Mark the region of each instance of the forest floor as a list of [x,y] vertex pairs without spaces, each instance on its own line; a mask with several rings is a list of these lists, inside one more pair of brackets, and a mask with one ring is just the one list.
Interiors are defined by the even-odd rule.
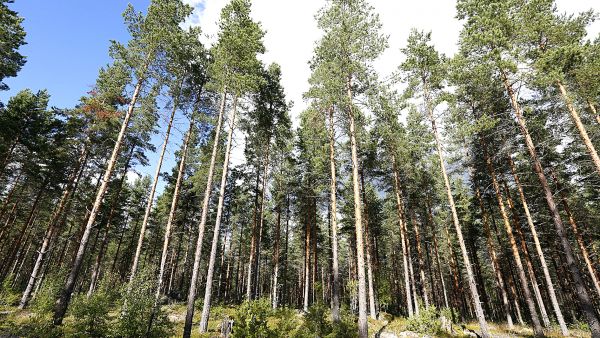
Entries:
[[[395,317],[386,313],[383,320],[378,320],[369,318],[369,336],[374,338],[419,337],[455,337],[459,338],[468,337],[478,337],[474,334],[479,332],[479,326],[477,322],[470,322],[463,325],[452,324],[453,333],[442,333],[432,334],[411,332],[407,327],[409,322],[403,317]],[[220,326],[224,318],[232,318],[236,310],[236,307],[215,307],[211,312],[211,318],[208,325],[208,333],[204,334],[200,334],[196,325],[192,332],[192,338],[219,338]],[[523,337],[533,337],[533,331],[530,327],[518,325],[514,325],[513,330],[508,329],[507,324],[488,322],[491,334],[496,338]],[[175,324],[175,332],[174,337],[179,337],[182,335],[185,318],[186,309],[184,304],[176,304],[174,305],[164,306],[170,320]],[[570,327],[570,337],[579,338],[587,338],[592,336],[589,332],[576,327]],[[557,337],[562,337],[558,325],[545,330],[546,337],[551,338]],[[280,319],[274,316],[267,317],[268,325],[272,330],[277,331],[277,328],[280,324]],[[194,316],[194,323],[199,323],[200,319],[200,314],[197,310]],[[300,319],[302,316],[301,312],[297,310],[297,315]]]
[[[453,323],[452,328],[453,333],[441,332],[435,333],[419,333],[409,330],[410,322],[405,318],[384,314],[382,320],[369,319],[369,336],[377,338],[422,337],[476,337],[479,330],[478,324],[474,322],[458,325]],[[29,325],[36,320],[35,314],[27,310],[19,310],[15,307],[2,307],[0,314],[0,337],[17,337],[22,335],[14,335],[14,329],[23,326]],[[192,338],[219,338],[221,324],[225,318],[234,318],[237,308],[232,306],[225,307],[215,306],[212,310],[207,333],[201,334],[197,325],[200,320],[200,311],[196,311],[194,318],[194,327],[192,333]],[[172,337],[182,337],[186,309],[185,304],[173,304],[162,307],[173,326]],[[496,338],[521,337],[533,337],[532,328],[516,325],[510,331],[505,324],[493,323],[489,322],[491,335]],[[267,314],[265,318],[269,329],[276,334],[282,325],[289,325],[289,318],[287,323],[282,323],[282,317],[272,314]],[[570,327],[570,337],[584,338],[591,337],[589,332],[577,327]],[[547,337],[562,337],[558,327],[551,327],[545,331]],[[303,317],[302,312],[293,310],[293,323],[302,323]],[[73,318],[68,316],[65,320],[66,327],[62,335],[70,336],[68,327]],[[426,321],[420,324],[422,328],[426,328],[430,324]],[[293,337],[289,330],[281,337]],[[294,332],[304,329],[300,325],[291,331]],[[31,336],[37,337],[40,331],[36,330]],[[118,314],[114,313],[113,317]]]

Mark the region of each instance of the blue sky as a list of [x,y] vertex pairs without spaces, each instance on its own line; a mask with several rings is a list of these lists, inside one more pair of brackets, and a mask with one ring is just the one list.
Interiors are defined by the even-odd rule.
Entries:
[[128,35],[121,14],[130,2],[139,10],[146,10],[149,0],[120,0],[98,1],[65,0],[47,1],[16,0],[10,7],[18,12],[24,19],[23,25],[27,34],[26,38],[27,44],[21,48],[21,53],[27,57],[27,62],[17,77],[4,80],[11,90],[0,92],[0,101],[5,102],[18,91],[27,88],[34,90],[47,88],[51,96],[50,104],[60,108],[74,106],[82,95],[89,91],[94,83],[100,67],[110,62],[108,55],[108,46],[111,39],[124,42],[128,40]]
[[[24,18],[23,25],[27,34],[26,43],[19,52],[27,57],[27,62],[16,77],[5,79],[5,83],[11,88],[7,91],[0,91],[0,101],[6,103],[8,99],[22,89],[29,88],[35,91],[46,88],[51,96],[50,105],[60,108],[67,108],[75,106],[81,97],[91,89],[95,82],[99,68],[109,63],[108,48],[112,39],[125,43],[130,38],[123,22],[122,13],[130,2],[139,11],[145,11],[151,0],[118,0],[96,1],[67,0],[39,1],[17,0],[10,7]],[[175,164],[174,153],[179,147],[188,122],[178,113],[161,172],[170,172]],[[155,165],[158,158],[157,152],[148,152],[149,165],[145,167],[137,166],[134,171],[146,175],[154,175]],[[158,151],[162,143],[163,131],[153,135],[152,141]],[[161,111],[161,121],[158,128],[164,130],[167,111]],[[165,182],[159,181],[158,192],[163,190]],[[129,175],[131,180],[136,177],[133,170]]]

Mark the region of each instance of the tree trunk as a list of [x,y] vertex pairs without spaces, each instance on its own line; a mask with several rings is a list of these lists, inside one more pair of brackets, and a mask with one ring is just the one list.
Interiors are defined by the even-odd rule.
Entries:
[[[305,242],[304,265],[303,302],[303,310],[306,314],[308,311],[309,302],[310,270],[310,256],[311,234],[311,218],[307,214],[305,222]],[[309,207],[309,213],[312,213],[312,209],[311,211]]]
[[403,261],[405,296],[407,306],[408,316],[412,317],[414,312],[411,297],[410,280],[408,264],[409,257],[408,256],[406,241],[406,236],[404,224],[405,221],[404,217],[403,204],[402,192],[400,184],[399,177],[396,165],[395,156],[392,156],[392,162],[394,178],[394,189],[398,216],[398,220],[400,228],[400,237],[403,257]]
[[112,152],[111,157],[106,168],[92,208],[86,224],[74,262],[68,277],[63,287],[60,291],[59,296],[54,308],[53,321],[54,325],[61,325],[69,304],[72,294],[81,266],[83,260],[89,237],[103,201],[103,198],[106,191],[120,152],[121,147],[139,94],[144,80],[140,79],[134,89],[133,95]]
[[569,332],[563,317],[556,295],[553,284],[545,258],[534,223],[527,204],[523,189],[516,171],[514,163],[510,154],[507,158],[515,184],[519,193],[520,198],[534,242],[537,253],[540,261],[546,284],[553,308],[563,336],[569,336]]
[[152,185],[150,192],[147,198],[147,202],[144,217],[141,225],[139,237],[130,273],[128,291],[129,292],[137,271],[146,229],[154,202],[154,197],[160,176],[163,161],[169,139],[174,118],[178,105],[178,100],[174,99],[172,110],[167,127],[160,155],[157,163]]
[[509,329],[513,329],[514,327],[510,310],[510,306],[506,289],[504,281],[502,275],[501,269],[497,256],[493,241],[491,235],[489,224],[488,215],[484,207],[482,198],[478,186],[476,189],[476,197],[477,197],[482,215],[482,221],[484,228],[489,254],[492,261],[492,267],[496,278],[496,282],[501,293],[503,308],[505,313],[508,326]]
[[372,319],[376,319],[375,295],[374,286],[374,277],[372,265],[372,256],[369,229],[369,217],[367,200],[366,195],[366,187],[364,181],[364,175],[362,167],[360,173],[360,177],[362,189],[361,188],[363,201],[364,215],[365,243],[366,247],[367,276],[369,308],[369,314]]
[[33,224],[35,219],[38,212],[38,206],[41,199],[46,190],[48,183],[48,178],[45,178],[44,181],[38,191],[34,200],[27,218],[21,229],[17,238],[9,247],[8,256],[3,258],[3,262],[1,266],[2,276],[2,280],[10,271],[10,263],[12,263],[16,255],[21,248],[21,244],[25,235],[30,229]]
[[353,108],[353,96],[351,86],[351,78],[348,78],[346,85],[348,102],[349,134],[351,147],[352,169],[353,196],[354,198],[354,211],[357,251],[358,287],[359,312],[358,327],[359,338],[368,338],[368,333],[366,294],[365,270],[364,247],[362,217],[360,195],[359,176],[358,171],[359,169],[357,145],[355,126],[355,118]]
[[189,127],[183,142],[180,161],[178,169],[178,173],[173,193],[170,210],[166,226],[163,243],[163,247],[162,251],[155,296],[155,309],[158,304],[164,279],[165,268],[170,237],[175,219],[182,181],[185,174],[185,168],[189,144],[194,125],[194,117],[192,116]]
[[135,145],[132,145],[130,152],[125,163],[117,191],[113,197],[108,217],[106,226],[98,253],[96,255],[95,262],[92,271],[91,279],[87,295],[88,299],[90,297],[95,289],[100,273],[101,264],[109,241],[109,234],[112,222],[119,198],[129,169],[129,165],[135,149]]
[[484,154],[487,168],[492,181],[498,205],[509,241],[514,260],[517,267],[517,272],[525,299],[526,303],[528,307],[533,324],[534,334],[536,336],[543,336],[543,330],[539,320],[535,305],[531,296],[531,292],[528,283],[523,266],[520,255],[513,232],[513,229],[506,211],[503,197],[502,197],[499,184],[497,180],[495,171],[485,145],[483,139],[480,139]]
[[463,237],[461,226],[456,209],[448,176],[446,172],[442,147],[439,137],[433,112],[429,98],[429,95],[426,89],[425,94],[425,100],[430,121],[432,125],[432,130],[436,144],[440,164],[440,168],[445,184],[447,195],[451,210],[453,222],[454,224],[462,254],[466,272],[467,272],[468,282],[477,319],[479,323],[482,335],[485,338],[490,337],[490,335],[485,317],[480,301],[479,295],[468,254]]
[[527,128],[526,123],[516,96],[510,84],[505,71],[501,69],[502,80],[513,107],[520,130],[525,139],[526,146],[530,155],[534,170],[538,176],[541,185],[550,211],[555,225],[556,231],[562,246],[567,264],[577,291],[576,293],[583,312],[585,315],[593,336],[600,336],[600,322],[583,281],[570,244],[566,234],[564,226],[545,175],[536,151],[535,146]]
[[600,281],[599,283],[597,272],[592,263],[589,252],[576,222],[569,206],[563,189],[554,172],[555,171],[551,171],[551,175],[560,194],[562,204],[571,226],[586,266],[597,294],[600,296]]
[[219,197],[217,208],[217,213],[213,233],[213,237],[206,279],[206,283],[203,307],[200,324],[200,333],[207,332],[211,301],[212,283],[218,243],[220,235],[220,226],[225,195],[225,191],[227,184],[227,178],[230,156],[233,132],[235,128],[235,121],[237,109],[237,96],[235,96],[233,100],[233,107],[232,112],[229,117],[229,128],[226,147],[221,179]]
[[255,285],[254,296],[256,298],[260,298],[260,290],[261,286],[260,279],[260,265],[261,247],[263,234],[264,224],[264,219],[265,199],[268,181],[268,172],[270,156],[270,139],[267,139],[266,144],[266,151],[264,163],[262,183],[262,189],[260,203],[259,218],[258,235],[256,243],[256,253],[254,265],[254,287]]
[[524,256],[527,269],[534,293],[542,319],[544,327],[550,327],[550,321],[547,314],[545,304],[540,291],[536,276],[526,243],[525,237],[522,230],[518,216],[516,211],[507,185],[505,181],[503,181],[504,188],[509,209],[513,216],[513,222],[515,226],[515,230],[519,239],[521,250]]
[[419,317],[420,311],[419,306],[419,302],[417,294],[417,288],[412,261],[411,245],[409,236],[408,235],[408,230],[406,224],[408,222],[404,222],[404,230],[407,250],[408,262],[409,267],[410,287],[412,295],[414,310],[414,314]]
[[27,285],[20,302],[19,309],[24,309],[27,305],[32,291],[38,278],[38,274],[43,263],[44,258],[49,248],[51,242],[58,229],[58,222],[73,192],[82,173],[88,158],[88,149],[86,145],[76,165],[69,178],[60,200],[51,217],[40,248],[31,274]]
[[272,263],[274,268],[273,269],[273,277],[272,300],[272,308],[277,310],[278,304],[278,293],[279,289],[278,284],[279,266],[280,236],[281,214],[281,207],[278,203],[277,208],[277,215],[274,232],[274,243]]
[[420,280],[422,288],[422,294],[425,304],[426,308],[429,308],[429,302],[428,291],[424,269],[424,263],[421,245],[420,233],[419,229],[419,225],[416,220],[416,217],[413,210],[411,214],[411,218],[413,227],[414,228],[416,245],[418,258]]
[[449,308],[448,298],[447,293],[445,282],[443,276],[443,272],[441,266],[439,254],[439,248],[433,217],[429,200],[429,195],[426,202],[427,206],[428,217],[430,225],[433,243],[434,245],[434,251],[436,262],[436,266],[439,274],[439,278],[442,286],[442,290],[443,294],[445,307]]
[[559,87],[563,100],[565,103],[578,130],[581,137],[596,168],[597,173],[600,175],[600,158],[588,134],[585,126],[581,120],[578,113],[575,108],[571,99],[568,94],[566,89],[564,85],[561,81],[557,81],[557,86]]
[[598,114],[596,109],[593,103],[588,98],[587,102],[590,109],[592,113],[595,117],[597,123],[600,124],[600,114]]
[[194,261],[189,289],[188,293],[186,317],[183,334],[183,338],[190,338],[191,334],[193,316],[198,276],[198,272],[200,267],[201,253],[206,222],[207,218],[209,202],[212,190],[212,184],[214,168],[217,155],[217,151],[220,140],[220,135],[224,110],[226,102],[227,89],[223,88],[217,124],[215,131],[214,143],[212,151],[203,203],[198,235],[194,257]]
[[246,300],[253,300],[253,289],[252,289],[254,276],[253,271],[255,263],[258,239],[258,219],[259,194],[260,172],[260,165],[257,165],[256,171],[255,192],[254,201],[253,220],[251,232],[250,252],[249,253],[247,272],[246,285]]

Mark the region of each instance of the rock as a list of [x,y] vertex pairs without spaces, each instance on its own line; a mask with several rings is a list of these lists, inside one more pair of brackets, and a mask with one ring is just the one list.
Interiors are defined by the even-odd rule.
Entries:
[[378,338],[397,338],[399,337],[395,334],[390,332],[384,331],[380,333],[379,332]]
[[446,332],[450,334],[454,334],[454,330],[452,328],[452,324],[451,320],[450,320],[444,316],[442,316],[440,317],[441,329],[445,332]]

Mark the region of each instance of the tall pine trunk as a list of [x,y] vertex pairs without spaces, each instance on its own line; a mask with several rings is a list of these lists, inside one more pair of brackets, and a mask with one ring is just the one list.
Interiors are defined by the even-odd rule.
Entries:
[[429,308],[429,302],[428,291],[424,269],[424,263],[422,250],[421,243],[420,232],[419,228],[420,226],[417,221],[414,212],[412,212],[411,215],[412,224],[414,229],[415,234],[415,238],[417,251],[419,268],[419,274],[421,285],[423,299],[425,304],[426,308]]
[[464,240],[462,230],[451,189],[450,182],[445,168],[443,152],[436,125],[435,119],[427,91],[425,93],[425,98],[427,110],[432,127],[432,130],[436,144],[438,156],[439,157],[441,173],[443,177],[449,203],[457,237],[463,258],[465,269],[467,273],[468,282],[475,311],[475,313],[479,323],[482,335],[485,338],[490,337],[490,335],[485,317],[480,301],[480,299],[470,261]]
[[[163,245],[157,281],[155,297],[155,307],[157,306],[160,297],[162,286],[164,282],[164,277],[168,248],[173,225],[175,219],[182,181],[185,174],[185,168],[188,151],[188,147],[194,127],[194,117],[192,116],[188,130],[186,134],[182,145],[180,161],[178,169],[178,173],[175,185],[166,227],[163,241]],[[180,238],[179,244],[181,245],[182,238]],[[177,255],[179,255],[179,248],[177,251]]]
[[517,268],[517,272],[525,300],[528,307],[533,324],[534,334],[536,336],[543,336],[543,330],[539,320],[535,305],[532,298],[531,293],[519,251],[513,231],[505,206],[495,171],[485,145],[483,139],[480,139],[484,154],[487,168],[492,181],[498,205],[503,221],[504,226],[508,237],[513,257]]
[[510,310],[510,306],[507,293],[500,266],[491,234],[488,215],[484,207],[482,198],[478,187],[476,189],[476,197],[477,197],[482,215],[482,221],[484,228],[489,254],[492,261],[492,266],[498,287],[500,289],[503,307],[506,317],[509,330],[514,328],[514,326]]
[[353,194],[354,202],[354,215],[356,238],[358,289],[358,297],[359,309],[358,328],[359,338],[368,338],[367,310],[365,270],[365,260],[362,217],[362,210],[360,197],[358,152],[357,147],[355,124],[355,118],[353,106],[353,96],[351,86],[351,80],[349,77],[346,84],[348,104],[349,133],[351,149]]
[[209,202],[211,197],[213,176],[217,153],[218,146],[220,142],[220,135],[227,94],[227,89],[223,88],[217,123],[215,130],[215,134],[207,178],[205,192],[203,200],[201,218],[198,228],[199,228],[194,256],[194,260],[191,279],[188,293],[186,317],[184,326],[183,337],[188,338],[191,336],[192,323],[194,311],[194,305],[199,272],[203,239],[208,212]]
[[130,272],[128,291],[131,286],[136,275],[146,230],[152,208],[154,204],[154,197],[157,185],[160,178],[160,174],[165,153],[167,148],[171,130],[178,104],[178,100],[175,98],[167,127],[161,151],[156,168],[151,189],[147,199],[144,217],[141,225],[139,237]]
[[335,139],[334,116],[334,110],[332,106],[329,110],[329,151],[330,173],[330,209],[331,231],[332,240],[331,244],[332,256],[332,272],[333,276],[332,287],[332,308],[331,313],[333,322],[340,322],[340,299],[339,270],[338,251],[337,218],[337,183],[336,174],[335,151]]
[[407,307],[408,316],[412,317],[414,312],[412,303],[408,262],[409,259],[407,249],[405,228],[404,224],[405,220],[404,216],[402,192],[399,179],[399,176],[396,165],[395,156],[393,156],[392,160],[394,179],[394,188],[398,218],[400,229],[400,237],[403,259],[403,266],[405,289],[405,296]]
[[59,221],[68,202],[73,193],[78,181],[82,174],[89,155],[87,144],[81,153],[76,165],[67,181],[67,184],[59,202],[51,216],[40,248],[37,255],[28,283],[24,291],[19,304],[19,309],[24,309],[27,305],[32,292],[37,280],[39,279],[39,273],[44,261],[44,258],[59,227]]
[[88,241],[101,206],[112,174],[117,162],[120,151],[131,117],[132,117],[136,102],[142,86],[143,81],[141,78],[136,85],[126,114],[123,121],[109,161],[105,171],[92,208],[88,217],[72,267],[64,286],[60,289],[59,297],[54,308],[53,321],[54,325],[61,325],[69,304],[81,266],[87,246]]
[[568,94],[566,89],[564,85],[561,81],[557,81],[557,85],[561,93],[563,99],[579,133],[581,137],[596,168],[597,173],[600,175],[600,158],[588,134],[585,126],[581,120],[577,111],[574,106],[572,101]]
[[569,332],[567,327],[559,305],[554,287],[541,245],[539,239],[524,193],[524,191],[517,174],[515,166],[510,154],[507,158],[515,184],[519,193],[520,200],[525,213],[530,230],[533,238],[536,251],[540,261],[546,284],[555,315],[556,316],[563,336],[569,336]]
[[596,269],[595,269],[591,260],[590,255],[581,233],[569,206],[563,189],[558,179],[553,171],[551,171],[551,175],[554,181],[556,186],[560,193],[561,202],[570,224],[574,235],[580,249],[582,256],[595,289],[598,295],[600,296],[600,281],[598,280],[597,273]]
[[206,278],[206,282],[203,307],[200,324],[200,332],[206,332],[208,327],[208,323],[210,312],[213,276],[218,244],[220,235],[220,229],[224,200],[226,191],[228,170],[231,150],[233,133],[235,128],[235,121],[237,109],[237,96],[235,96],[233,100],[233,107],[232,112],[229,117],[229,129],[227,139],[227,143],[225,151],[225,156],[222,169],[222,174],[220,186],[219,197],[217,208],[217,213],[214,226],[212,243]]
[[528,130],[521,108],[514,91],[505,72],[501,69],[502,80],[513,107],[520,130],[525,140],[526,146],[532,162],[534,170],[538,176],[543,191],[563,250],[568,268],[571,274],[576,289],[576,293],[583,313],[584,313],[593,336],[600,336],[600,320],[595,310],[585,286],[575,259],[571,245],[567,237],[566,231],[545,174],[538,156],[537,151]]
[[362,189],[361,188],[362,194],[364,213],[364,220],[365,238],[366,252],[367,274],[368,293],[369,311],[370,316],[372,319],[376,319],[375,294],[374,287],[374,277],[372,263],[372,250],[370,241],[369,224],[369,217],[367,200],[365,191],[366,187],[364,181],[364,173],[361,167],[360,173],[360,177]]
[[503,179],[503,184],[509,209],[512,212],[514,228],[517,234],[522,252],[525,259],[525,262],[536,300],[542,319],[544,327],[550,327],[550,321],[548,317],[545,304],[541,294],[529,252],[526,242],[525,236],[524,236],[518,215],[511,197],[510,191],[505,181]]

